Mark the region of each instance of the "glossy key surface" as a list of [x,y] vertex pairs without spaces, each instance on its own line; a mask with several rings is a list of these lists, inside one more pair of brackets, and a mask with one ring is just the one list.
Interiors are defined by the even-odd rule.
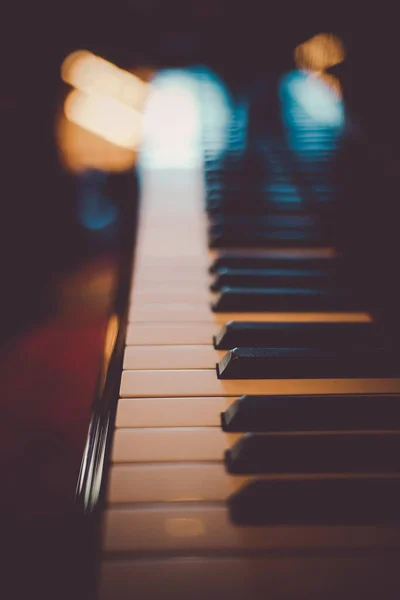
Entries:
[[382,433],[348,432],[267,434],[248,433],[236,442],[225,454],[225,462],[229,472],[239,474],[293,474],[316,473],[320,474],[339,473],[397,473],[400,468],[400,431],[394,433],[388,432]]
[[229,501],[230,518],[237,524],[254,526],[279,524],[314,525],[320,524],[341,525],[400,525],[400,517],[398,507],[400,500],[400,478],[394,476],[385,478],[374,477],[354,478],[337,477],[333,478],[322,477],[311,480],[304,479],[273,481],[255,481],[231,497]]
[[221,413],[221,421],[224,431],[235,432],[311,431],[338,431],[387,430],[400,429],[400,395],[375,395],[371,394],[335,395],[326,394],[313,396],[294,395],[280,396],[269,395],[263,396],[243,396],[234,401],[226,410]]
[[226,287],[221,289],[212,305],[212,311],[217,312],[241,312],[278,311],[282,312],[289,311],[330,311],[335,312],[349,310],[362,310],[366,308],[366,300],[354,296],[348,289],[336,289],[332,290],[325,287],[305,288],[280,288],[274,287],[254,288]]
[[393,355],[379,349],[360,348],[356,350],[346,349],[333,350],[313,348],[236,348],[229,351],[220,361],[217,366],[218,378],[223,379],[279,379],[302,378],[350,378],[373,377],[393,377],[400,376],[400,366]]
[[244,322],[228,322],[217,334],[214,338],[215,349],[223,350],[238,347],[287,347],[287,348],[311,346],[330,348],[334,347],[343,348],[363,346],[367,345],[371,347],[380,345],[382,342],[375,326],[371,323],[316,323],[296,322],[266,323]]

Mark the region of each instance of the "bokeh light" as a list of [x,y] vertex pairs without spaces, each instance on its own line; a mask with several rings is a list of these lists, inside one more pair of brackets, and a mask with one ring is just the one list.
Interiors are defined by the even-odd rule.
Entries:
[[313,37],[296,48],[295,53],[295,60],[297,68],[309,71],[318,72],[322,72],[342,62],[345,58],[345,51],[344,46],[340,38],[332,34],[322,33]]
[[61,78],[74,88],[68,95],[64,105],[64,113],[57,116],[56,133],[62,165],[70,171],[81,172],[91,168],[106,171],[124,171],[130,169],[135,162],[142,135],[142,111],[153,86],[143,79],[151,79],[152,69],[145,69],[143,78],[118,67],[110,62],[85,50],[78,50],[68,55],[61,65]]
[[341,98],[321,79],[311,74],[308,75],[299,71],[290,74],[282,81],[281,90],[281,95],[289,95],[293,108],[297,105],[316,123],[330,127],[341,127],[344,122],[344,107]]
[[114,98],[95,93],[88,94],[79,90],[73,90],[66,99],[64,108],[67,119],[89,131],[121,147],[133,150],[137,147],[140,140],[141,130],[141,116],[139,112],[116,100]]
[[118,67],[110,62],[85,50],[79,50],[69,55],[64,61],[61,67],[61,76],[64,81],[79,90],[88,94],[97,93],[113,98],[124,104],[140,110],[143,106],[149,92],[150,85],[131,73]]

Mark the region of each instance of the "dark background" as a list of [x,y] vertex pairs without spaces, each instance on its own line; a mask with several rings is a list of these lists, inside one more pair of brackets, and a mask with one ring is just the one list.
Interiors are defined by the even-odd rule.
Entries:
[[[7,257],[1,264],[6,284],[3,299],[2,325],[9,330],[18,324],[23,308],[19,303],[25,289],[40,290],[51,272],[80,259],[86,248],[84,233],[76,229],[72,198],[75,192],[72,181],[60,172],[54,148],[54,114],[60,99],[59,67],[63,57],[76,48],[88,48],[123,66],[160,66],[205,63],[213,67],[233,85],[252,80],[265,70],[285,70],[293,67],[293,47],[320,31],[335,32],[344,40],[347,51],[347,61],[335,69],[341,80],[348,108],[360,124],[368,143],[396,168],[399,154],[398,136],[400,121],[398,109],[400,93],[396,75],[398,58],[397,25],[394,13],[375,6],[360,10],[337,3],[267,2],[232,0],[183,0],[123,1],[114,2],[73,2],[23,7],[17,4],[3,8],[2,86],[0,116],[2,155],[2,255]],[[75,238],[71,246],[71,231]]]

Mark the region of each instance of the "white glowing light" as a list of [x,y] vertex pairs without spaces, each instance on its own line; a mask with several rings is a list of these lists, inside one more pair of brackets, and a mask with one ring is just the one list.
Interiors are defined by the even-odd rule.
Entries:
[[61,76],[63,80],[79,90],[88,94],[97,93],[112,97],[118,100],[122,103],[137,109],[143,108],[142,107],[150,88],[149,84],[145,83],[138,77],[120,68],[108,61],[85,50],[79,50],[69,55],[64,61],[61,67]]
[[65,102],[64,111],[68,120],[112,143],[120,147],[130,149],[134,149],[138,146],[141,136],[141,117],[140,113],[115,99],[95,93],[87,94],[78,90],[75,90],[70,93]]
[[284,81],[281,90],[284,93],[288,93],[292,100],[298,104],[313,121],[327,126],[338,127],[342,126],[344,122],[344,108],[343,103],[339,96],[325,83],[316,76],[299,72],[295,72],[287,77]]
[[152,82],[152,91],[146,104],[144,117],[143,136],[144,140],[141,159],[144,164],[162,168],[187,168],[200,167],[203,161],[202,138],[202,122],[200,94],[205,92],[208,96],[207,103],[214,108],[210,112],[212,121],[210,129],[213,133],[213,141],[211,145],[215,154],[221,151],[226,139],[226,131],[229,121],[229,107],[223,92],[218,83],[211,75],[207,77],[207,90],[201,90],[198,76],[194,76],[187,72],[171,71],[164,71],[155,77]]

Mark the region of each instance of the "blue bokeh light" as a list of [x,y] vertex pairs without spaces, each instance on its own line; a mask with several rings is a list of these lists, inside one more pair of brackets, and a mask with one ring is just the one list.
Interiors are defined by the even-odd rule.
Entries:
[[280,90],[281,101],[286,105],[287,117],[291,121],[292,117],[299,116],[299,111],[303,112],[302,119],[319,124],[327,127],[340,128],[344,125],[345,114],[343,102],[336,92],[316,76],[302,71],[295,71],[284,77],[281,83]]

